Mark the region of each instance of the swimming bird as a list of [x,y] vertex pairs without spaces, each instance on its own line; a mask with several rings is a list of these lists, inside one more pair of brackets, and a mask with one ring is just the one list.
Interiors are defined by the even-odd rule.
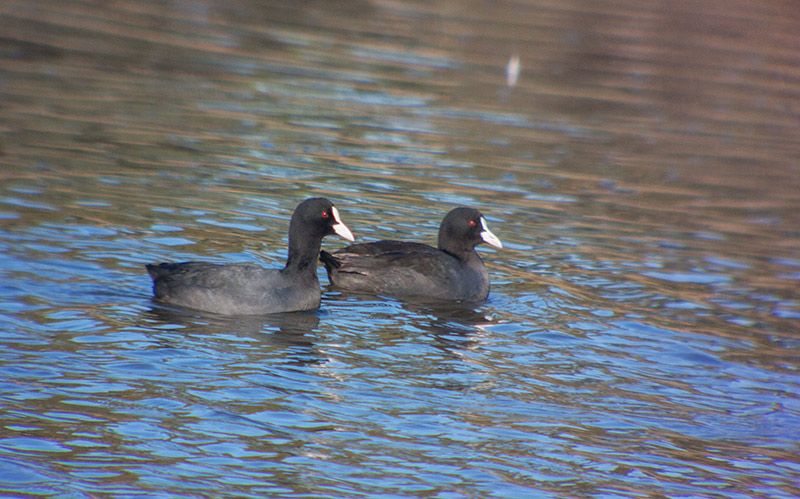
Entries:
[[304,201],[297,206],[290,220],[288,243],[288,258],[284,269],[266,269],[259,265],[250,263],[217,264],[201,262],[165,263],[145,265],[153,281],[153,292],[156,298],[166,303],[224,315],[264,314],[318,309],[321,301],[321,292],[316,270],[317,260],[323,237],[334,233],[350,241],[354,240],[352,233],[341,220],[337,208],[326,198],[312,198]]
[[387,240],[351,245],[333,253],[322,251],[320,257],[325,267],[332,285],[347,291],[368,293],[392,297],[405,298],[411,297],[446,300],[481,301],[488,296],[490,285],[488,273],[482,260],[475,250],[476,245],[486,243],[501,249],[503,244],[488,228],[484,217],[476,208],[460,207],[452,210],[442,220],[438,235],[438,249],[422,243]]

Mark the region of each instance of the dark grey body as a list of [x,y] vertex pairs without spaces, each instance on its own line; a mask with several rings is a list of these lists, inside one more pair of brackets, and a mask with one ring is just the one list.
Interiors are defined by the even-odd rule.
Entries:
[[490,288],[489,276],[485,266],[476,252],[472,251],[461,258],[424,244],[395,241],[379,241],[372,243],[352,245],[332,254],[322,251],[321,259],[325,266],[331,283],[335,286],[350,291],[404,298],[413,297],[447,300],[482,301],[488,296]]
[[315,272],[311,274],[295,274],[295,278],[283,270],[263,268],[254,264],[228,264],[222,265],[200,262],[149,264],[147,269],[154,282],[153,290],[156,297],[166,302],[214,313],[233,315],[241,315],[275,313],[291,311],[313,310],[319,308],[321,297],[320,286]]

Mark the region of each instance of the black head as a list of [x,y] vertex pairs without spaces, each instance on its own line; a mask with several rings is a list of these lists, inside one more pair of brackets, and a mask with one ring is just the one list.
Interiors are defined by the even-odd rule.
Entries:
[[294,236],[303,236],[320,239],[325,236],[335,233],[350,241],[354,240],[352,233],[341,220],[337,209],[327,198],[310,198],[299,204],[293,213],[290,224],[290,239]]
[[472,251],[477,244],[486,243],[498,248],[502,248],[502,242],[488,229],[485,219],[479,211],[472,208],[460,207],[452,210],[445,216],[440,226],[438,241],[438,248],[456,255]]

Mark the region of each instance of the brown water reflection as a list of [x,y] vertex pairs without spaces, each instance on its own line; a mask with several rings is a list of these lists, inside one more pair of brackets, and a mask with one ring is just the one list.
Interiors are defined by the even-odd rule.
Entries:
[[[797,356],[800,313],[800,34],[800,7],[789,1],[682,2],[276,1],[69,2],[8,0],[0,3],[0,397],[0,489],[9,494],[122,497],[133,494],[272,496],[365,497],[384,495],[431,497],[798,497],[799,382]],[[433,242],[441,216],[454,204],[478,205],[507,249],[482,251],[494,283],[489,301],[478,307],[437,307],[325,292],[323,310],[312,316],[231,323],[164,310],[153,304],[142,263],[158,260],[281,261],[291,207],[312,194],[333,198],[358,239],[397,238]],[[506,86],[506,64],[516,54],[522,66],[515,87]]]

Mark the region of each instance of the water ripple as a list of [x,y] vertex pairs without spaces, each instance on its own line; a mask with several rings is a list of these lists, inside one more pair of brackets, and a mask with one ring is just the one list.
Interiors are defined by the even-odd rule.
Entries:
[[[229,4],[133,1],[113,5],[9,0],[0,10],[4,31],[0,43],[4,126],[0,138],[0,401],[0,491],[13,496],[316,497],[798,497],[800,413],[798,254],[797,98],[788,89],[796,79],[797,31],[781,2],[710,3],[665,9],[651,1],[601,5],[363,2],[234,2]],[[440,219],[456,204],[480,207],[504,249],[478,248],[493,281],[486,303],[446,305],[347,295],[329,287],[322,268],[323,307],[314,313],[228,318],[167,308],[153,301],[144,263],[188,260],[260,262],[273,269],[285,262],[289,216],[299,200],[313,195],[332,198],[360,242],[388,238],[435,243]],[[505,66],[516,54],[521,62],[517,82],[508,86]],[[322,246],[333,251],[345,243],[327,237]]]

